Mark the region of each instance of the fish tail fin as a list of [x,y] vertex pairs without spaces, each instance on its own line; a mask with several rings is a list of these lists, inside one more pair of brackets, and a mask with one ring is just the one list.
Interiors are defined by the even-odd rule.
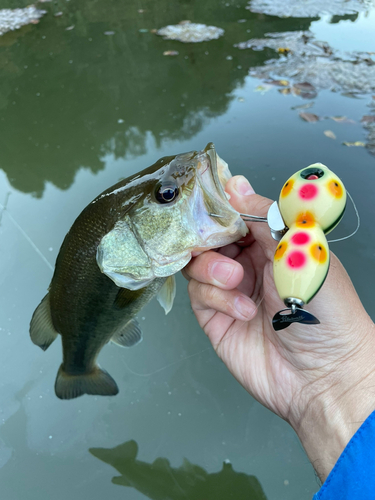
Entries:
[[85,394],[109,396],[116,395],[119,391],[117,384],[111,376],[104,370],[97,366],[90,372],[77,375],[73,375],[66,372],[61,365],[56,378],[55,387],[55,394],[61,399],[71,399],[76,398]]
[[32,342],[45,351],[56,338],[58,334],[53,325],[52,321],[49,298],[48,292],[41,302],[34,312],[30,324],[30,335]]

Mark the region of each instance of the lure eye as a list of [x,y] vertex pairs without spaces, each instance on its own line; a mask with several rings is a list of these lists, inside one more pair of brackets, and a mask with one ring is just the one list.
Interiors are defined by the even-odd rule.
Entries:
[[315,180],[322,177],[324,174],[324,170],[314,167],[309,167],[300,172],[300,176],[304,179],[311,180]]
[[155,196],[158,202],[162,204],[170,203],[175,200],[179,193],[179,189],[178,189],[177,185],[171,182],[167,182],[162,184],[157,187],[155,194]]

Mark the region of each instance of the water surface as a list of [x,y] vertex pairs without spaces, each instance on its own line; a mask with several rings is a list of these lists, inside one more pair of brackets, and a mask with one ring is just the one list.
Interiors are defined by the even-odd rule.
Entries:
[[[87,397],[62,402],[54,395],[53,384],[62,357],[59,340],[44,353],[29,341],[28,326],[33,311],[46,292],[60,244],[76,216],[98,194],[118,180],[146,167],[162,156],[204,147],[211,140],[234,174],[245,174],[259,193],[275,199],[284,181],[295,171],[317,161],[325,163],[341,177],[356,202],[363,226],[353,239],[331,245],[345,265],[367,310],[375,318],[372,284],[375,268],[373,218],[374,209],[375,159],[365,147],[344,147],[342,141],[367,141],[367,132],[360,122],[362,116],[371,114],[372,94],[354,96],[318,89],[317,97],[307,100],[293,94],[283,95],[278,88],[248,75],[250,68],[263,66],[269,58],[280,57],[273,51],[240,50],[233,45],[266,34],[310,29],[318,40],[325,40],[337,50],[375,51],[373,38],[374,13],[346,16],[294,19],[250,13],[244,1],[168,2],[99,0],[92,2],[59,0],[41,5],[48,12],[38,23],[0,37],[0,202],[7,207],[1,218],[0,395],[0,474],[3,500],[124,499],[181,498],[169,489],[168,474],[176,474],[185,457],[194,469],[183,469],[182,474],[205,475],[207,481],[220,480],[224,462],[231,463],[234,495],[239,475],[246,474],[254,498],[308,500],[319,487],[312,468],[294,432],[284,422],[253,400],[219,362],[191,312],[184,279],[178,276],[178,293],[173,310],[167,317],[155,300],[139,316],[145,341],[129,351],[110,344],[100,354],[100,364],[109,370],[121,389],[115,398]],[[187,19],[224,28],[223,38],[200,44],[186,44],[163,40],[149,30]],[[134,440],[140,450],[126,480],[113,484],[111,478],[118,475],[113,461],[90,453],[89,449],[113,449]],[[334,237],[350,234],[357,222],[350,208]],[[295,107],[314,101],[308,110],[323,119],[315,123],[304,122]],[[157,478],[146,467],[157,459],[162,471]],[[3,7],[26,6],[28,1],[7,0]],[[188,499],[201,500],[202,491],[189,492]],[[163,56],[165,50],[178,50],[179,56]],[[348,121],[336,122],[330,116],[348,116]],[[329,129],[337,136],[336,141],[323,135]],[[124,485],[133,471],[133,487]],[[141,472],[142,490],[134,477]],[[126,464],[126,453],[115,459]]]

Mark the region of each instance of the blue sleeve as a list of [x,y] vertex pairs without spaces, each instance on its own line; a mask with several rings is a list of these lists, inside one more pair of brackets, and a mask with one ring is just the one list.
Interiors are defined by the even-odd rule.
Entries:
[[313,500],[375,500],[375,410],[366,420],[357,431],[347,445],[321,488],[318,493],[314,495]]

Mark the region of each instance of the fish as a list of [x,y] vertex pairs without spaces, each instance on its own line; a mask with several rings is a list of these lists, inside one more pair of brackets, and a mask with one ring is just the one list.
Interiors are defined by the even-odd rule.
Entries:
[[111,478],[113,484],[134,488],[152,500],[168,499],[173,500],[201,499],[208,500],[227,500],[231,498],[238,500],[267,500],[261,484],[255,476],[233,470],[232,464],[228,461],[223,462],[222,468],[219,472],[209,473],[203,468],[190,462],[185,458],[181,467],[175,468],[171,467],[169,460],[161,457],[155,459],[153,463],[148,463],[137,459],[138,445],[133,439],[113,448],[90,448],[89,451],[92,455],[115,468],[122,475]]
[[146,169],[122,180],[99,195],[80,213],[65,237],[57,257],[53,276],[47,293],[33,314],[30,325],[31,341],[45,351],[60,334],[62,340],[63,360],[56,377],[55,392],[59,399],[72,399],[84,394],[110,396],[118,394],[118,386],[109,373],[98,365],[97,358],[102,348],[110,341],[123,347],[131,347],[141,341],[142,333],[135,316],[155,295],[167,314],[171,310],[176,290],[174,275],[191,260],[193,252],[197,253],[229,244],[242,238],[247,232],[247,226],[229,203],[225,190],[226,183],[231,176],[227,163],[218,156],[213,144],[209,143],[205,149],[164,157]]

